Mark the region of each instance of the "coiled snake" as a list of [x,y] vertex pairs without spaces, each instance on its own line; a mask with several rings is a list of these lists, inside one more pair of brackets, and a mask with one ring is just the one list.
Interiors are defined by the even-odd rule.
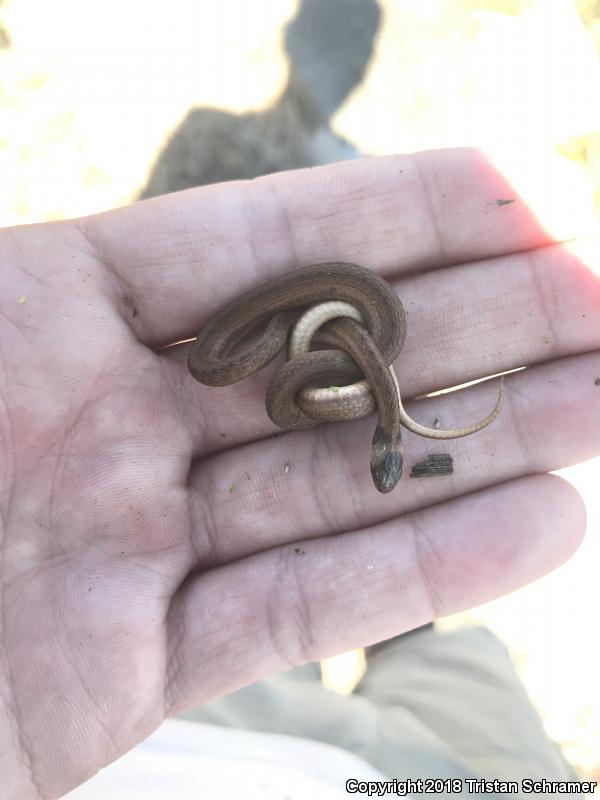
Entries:
[[[301,268],[264,283],[228,303],[203,328],[188,352],[188,367],[193,377],[204,385],[221,386],[238,382],[270,362],[286,344],[290,328],[294,326],[288,351],[289,359],[272,378],[267,391],[266,408],[271,421],[285,429],[302,429],[324,421],[353,419],[369,414],[376,406],[379,421],[373,435],[370,464],[373,483],[384,494],[394,488],[402,473],[401,424],[420,435],[441,439],[456,438],[474,433],[490,424],[500,412],[503,396],[502,379],[497,404],[487,417],[474,425],[462,429],[440,430],[423,426],[411,419],[404,410],[392,365],[405,342],[406,318],[403,306],[392,287],[374,272],[354,264],[339,262],[328,262]],[[258,326],[266,323],[266,327],[259,337],[243,350],[237,347]],[[313,335],[318,345],[327,349],[308,350]],[[341,385],[361,378],[365,379],[349,387]]]

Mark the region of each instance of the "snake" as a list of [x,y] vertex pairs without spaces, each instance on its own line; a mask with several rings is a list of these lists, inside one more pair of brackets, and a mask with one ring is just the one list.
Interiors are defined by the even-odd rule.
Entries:
[[[204,326],[190,346],[188,353],[188,368],[194,379],[208,386],[226,386],[243,380],[273,360],[288,345],[288,360],[274,374],[267,388],[265,404],[268,416],[279,427],[288,430],[300,430],[328,421],[355,419],[377,410],[378,418],[371,445],[370,469],[373,482],[378,492],[387,493],[397,485],[403,470],[402,425],[417,434],[438,439],[449,439],[469,435],[487,427],[500,413],[503,397],[503,380],[495,407],[486,418],[468,427],[446,430],[426,427],[411,419],[403,407],[398,383],[393,366],[405,342],[407,325],[404,307],[394,289],[377,273],[360,265],[344,262],[323,262],[296,269],[262,283],[224,305]],[[315,343],[319,349],[308,349]]]

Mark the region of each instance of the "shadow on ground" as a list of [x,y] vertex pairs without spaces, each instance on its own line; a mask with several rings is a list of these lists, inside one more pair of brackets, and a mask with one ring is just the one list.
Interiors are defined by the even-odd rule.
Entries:
[[286,28],[285,44],[289,62],[289,76],[286,88],[278,100],[267,110],[238,115],[212,108],[193,108],[158,157],[140,199],[191,187],[238,179],[248,179],[270,173],[354,158],[360,154],[354,145],[331,130],[331,118],[355,87],[362,81],[373,52],[373,45],[381,20],[381,10],[376,0],[302,0],[297,15]]

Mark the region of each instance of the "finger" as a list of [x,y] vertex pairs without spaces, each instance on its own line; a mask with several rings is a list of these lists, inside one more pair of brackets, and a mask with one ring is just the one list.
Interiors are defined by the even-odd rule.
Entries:
[[544,173],[534,175],[538,198],[533,195],[523,178],[539,160],[531,156],[521,165],[520,178],[513,178],[476,149],[430,151],[416,155],[373,158],[265,177],[252,182],[235,182],[176,193],[77,221],[95,252],[119,279],[120,291],[118,298],[124,316],[142,341],[156,346],[195,335],[202,324],[225,302],[260,281],[305,264],[330,260],[355,261],[389,276],[530,249],[577,235],[587,208],[580,185],[573,191],[573,179],[544,161]]
[[[497,264],[486,261],[444,269],[396,282],[395,287],[407,311],[407,340],[396,362],[403,399],[454,386],[496,373],[600,348],[600,238],[565,244],[560,244],[497,259]],[[249,378],[233,386],[219,388],[202,386],[188,377],[183,350],[164,357],[173,360],[184,400],[182,407],[188,430],[196,450],[205,453],[271,435],[276,430],[264,411],[266,387],[281,359]],[[174,381],[171,371],[167,369],[164,381],[167,389]],[[484,417],[496,402],[491,399],[489,407],[482,409]],[[477,417],[465,416],[475,422]]]
[[448,615],[507,593],[557,567],[576,549],[585,529],[585,510],[576,490],[556,476],[530,476],[360,531],[281,547],[214,570],[186,584],[173,600],[168,619],[171,668],[167,680],[170,713],[228,692],[276,671],[386,639],[440,616]]
[[[594,457],[600,450],[600,389],[596,384],[599,353],[565,359],[507,375],[504,406],[498,418],[487,428],[468,438],[436,443],[407,433],[403,434],[405,474],[394,491],[382,498],[372,485],[368,465],[374,421],[370,418],[347,424],[321,426],[305,432],[291,433],[221,453],[198,463],[191,475],[194,547],[204,568],[283,544],[357,529],[529,474],[554,470]],[[453,427],[482,416],[495,400],[498,381],[489,381],[452,393],[413,402],[408,406],[411,416],[432,426],[437,417],[443,427]],[[410,478],[411,467],[431,453],[450,453],[454,464],[453,474],[434,478]]]

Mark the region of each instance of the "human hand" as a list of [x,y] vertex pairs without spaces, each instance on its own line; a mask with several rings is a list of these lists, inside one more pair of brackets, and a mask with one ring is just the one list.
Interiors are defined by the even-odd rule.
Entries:
[[[600,452],[600,387],[596,386],[600,340],[599,241],[558,244],[514,189],[476,150],[458,150],[360,161],[179,193],[85,219],[0,231],[0,378],[2,466],[0,473],[1,635],[0,673],[2,798],[57,798],[151,733],[166,717],[282,669],[386,638],[509,591],[555,568],[578,546],[586,521],[580,498],[567,482],[546,473]],[[160,348],[195,334],[223,303],[266,278],[299,266],[325,260],[351,261],[375,269],[395,285],[408,314],[407,341],[396,365],[405,399],[528,364],[530,368],[508,376],[503,412],[489,428],[469,438],[443,443],[456,462],[452,477],[403,481],[384,497],[374,489],[367,465],[373,419],[279,435],[264,411],[264,393],[274,365],[233,386],[213,388],[196,384],[186,369],[186,347]],[[494,380],[453,394],[408,403],[410,415],[430,425],[439,416],[442,427],[461,426],[486,414],[496,401]],[[406,433],[403,448],[407,466],[441,447]]]

